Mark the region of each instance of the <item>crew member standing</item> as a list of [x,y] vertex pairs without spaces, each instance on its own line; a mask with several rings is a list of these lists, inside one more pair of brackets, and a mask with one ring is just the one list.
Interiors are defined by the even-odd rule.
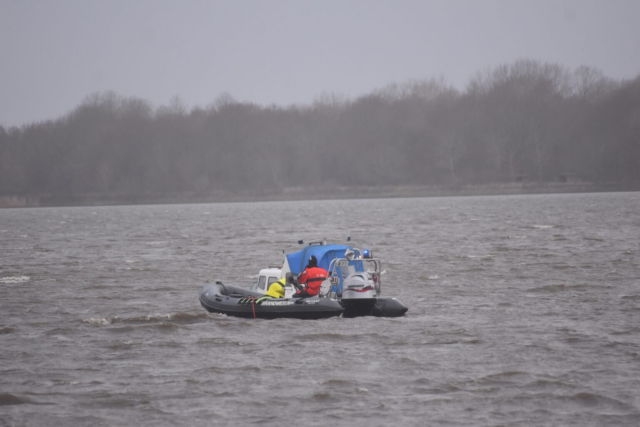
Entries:
[[316,296],[320,289],[322,282],[328,278],[328,272],[324,269],[317,266],[317,258],[314,256],[310,256],[308,265],[298,278],[298,283],[303,287],[292,296],[298,298]]

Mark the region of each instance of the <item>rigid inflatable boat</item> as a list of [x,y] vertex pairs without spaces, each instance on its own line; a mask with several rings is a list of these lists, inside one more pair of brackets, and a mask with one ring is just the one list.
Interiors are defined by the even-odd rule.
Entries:
[[208,284],[204,286],[200,296],[200,301],[203,307],[210,312],[224,314],[237,317],[270,319],[281,318],[310,319],[321,319],[343,315],[345,309],[337,300],[325,298],[276,298],[266,297],[261,293],[229,285],[225,285],[220,282],[213,284]]
[[[380,260],[374,257],[368,249],[362,250],[350,246],[331,244],[322,241],[312,243],[300,251],[285,255],[282,267],[272,267],[261,270],[257,281],[250,290],[217,282],[205,285],[200,294],[200,301],[203,307],[210,312],[249,318],[280,318],[319,319],[337,316],[348,317],[370,316],[383,317],[401,317],[409,310],[398,298],[381,295],[381,279],[383,272]],[[293,298],[296,288],[296,278],[304,269],[311,255],[316,257],[318,265],[329,273],[329,277],[323,282],[317,297],[303,298]],[[286,276],[285,298],[271,298],[264,295],[272,284]]]

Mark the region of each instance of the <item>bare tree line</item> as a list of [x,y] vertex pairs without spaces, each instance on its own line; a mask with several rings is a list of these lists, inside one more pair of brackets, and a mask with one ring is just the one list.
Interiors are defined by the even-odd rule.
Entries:
[[326,93],[308,106],[266,107],[238,102],[226,94],[206,108],[187,109],[178,98],[156,109],[143,99],[121,97],[111,92],[91,95],[79,106],[61,119],[6,129],[0,126],[0,195],[48,195],[60,198],[85,195],[208,194],[218,191],[280,189],[291,187],[407,185],[450,185],[511,182],[521,180],[544,182],[556,180],[559,175],[574,174],[596,182],[640,182],[640,76],[631,81],[615,81],[587,66],[570,71],[559,65],[523,60],[476,74],[462,93],[437,79],[390,85],[353,100]]

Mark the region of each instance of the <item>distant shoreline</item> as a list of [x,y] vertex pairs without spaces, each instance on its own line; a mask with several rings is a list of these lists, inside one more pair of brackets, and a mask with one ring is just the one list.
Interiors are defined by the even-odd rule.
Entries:
[[520,183],[444,186],[413,186],[349,187],[335,186],[313,187],[294,187],[278,189],[246,190],[233,191],[223,190],[200,194],[190,193],[125,195],[121,194],[91,194],[72,196],[39,195],[19,196],[0,196],[0,208],[96,206],[215,203],[322,200],[393,198],[480,196],[582,193],[640,191],[640,182],[622,183],[589,183],[585,182],[561,183]]

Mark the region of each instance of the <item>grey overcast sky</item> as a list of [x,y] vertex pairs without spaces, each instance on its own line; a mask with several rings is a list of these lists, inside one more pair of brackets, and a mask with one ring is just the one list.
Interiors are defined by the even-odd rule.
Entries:
[[353,98],[394,82],[440,77],[461,90],[477,72],[523,58],[555,63],[571,69],[584,64],[601,70],[612,79],[631,79],[640,74],[640,0],[223,0],[0,0],[0,126],[14,126],[61,117],[80,104],[88,94],[111,90],[123,96],[145,98],[155,106],[166,105],[177,94],[188,108],[210,105],[222,92],[230,93],[236,100],[268,105],[308,104],[325,91]]

